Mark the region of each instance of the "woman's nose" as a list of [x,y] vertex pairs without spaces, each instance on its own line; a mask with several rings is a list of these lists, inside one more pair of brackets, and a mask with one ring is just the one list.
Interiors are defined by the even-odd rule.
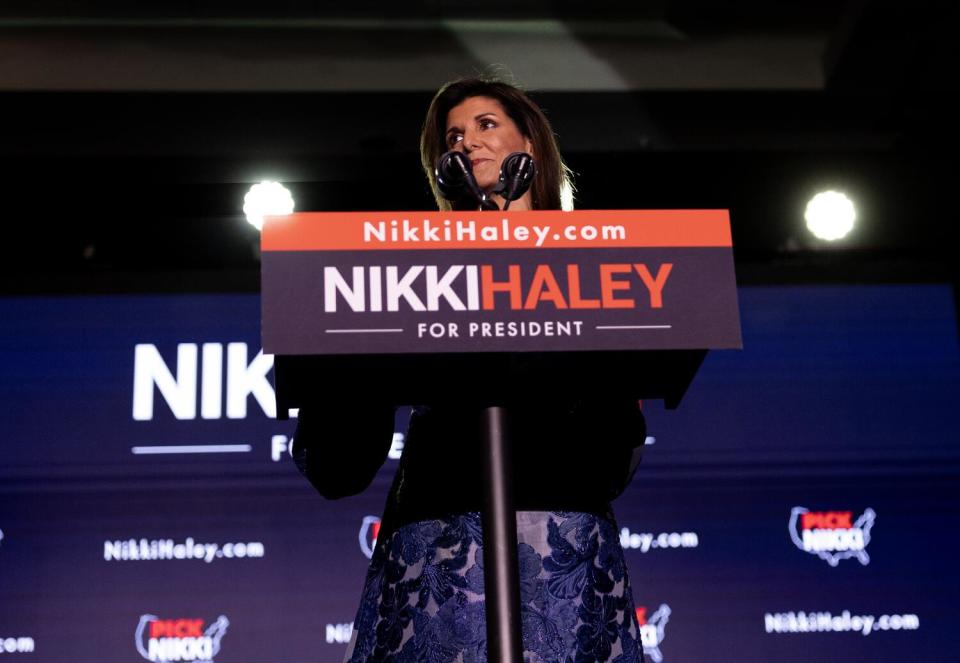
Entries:
[[478,140],[475,132],[468,130],[464,135],[460,144],[465,152],[469,153],[479,147]]

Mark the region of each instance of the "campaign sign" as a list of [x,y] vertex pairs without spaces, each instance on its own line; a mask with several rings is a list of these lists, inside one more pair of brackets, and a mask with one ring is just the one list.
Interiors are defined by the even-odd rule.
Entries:
[[722,210],[592,211],[303,213],[268,218],[262,233],[262,329],[264,352],[287,355],[308,355],[694,349],[739,348],[741,343],[728,211]]

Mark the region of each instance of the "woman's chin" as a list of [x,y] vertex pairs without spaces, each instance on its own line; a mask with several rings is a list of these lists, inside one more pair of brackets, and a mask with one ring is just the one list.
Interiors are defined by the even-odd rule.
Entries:
[[484,191],[488,196],[492,193],[493,188],[495,187],[498,182],[498,178],[477,178],[477,183],[480,189]]

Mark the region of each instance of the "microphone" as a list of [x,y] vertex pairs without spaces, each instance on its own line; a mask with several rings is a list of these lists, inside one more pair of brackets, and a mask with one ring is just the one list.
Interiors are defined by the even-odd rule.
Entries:
[[463,199],[466,193],[471,194],[482,210],[487,211],[499,210],[498,204],[488,198],[487,194],[479,187],[472,172],[472,166],[468,158],[462,152],[450,151],[440,157],[435,172],[438,189],[445,199],[456,201]]
[[531,156],[525,152],[514,152],[504,160],[500,170],[500,180],[492,190],[497,193],[506,201],[503,205],[504,210],[510,207],[510,203],[524,195],[533,183],[533,177],[537,171],[537,167]]
[[492,190],[505,199],[503,210],[507,210],[511,202],[523,196],[531,186],[536,170],[535,163],[531,155],[523,152],[513,152],[503,162],[498,183]]

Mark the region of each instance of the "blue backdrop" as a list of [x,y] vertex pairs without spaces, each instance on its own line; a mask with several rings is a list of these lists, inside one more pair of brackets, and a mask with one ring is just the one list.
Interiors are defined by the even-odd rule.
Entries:
[[[143,296],[0,299],[0,653],[26,661],[337,661],[343,656],[378,516],[402,447],[404,411],[400,411],[392,455],[366,494],[327,503],[296,473],[287,450],[296,422],[273,419],[270,358],[259,354],[259,299],[253,295]],[[615,504],[648,656],[655,661],[954,661],[960,580],[956,557],[960,455],[956,420],[960,367],[952,290],[944,286],[748,287],[740,291],[744,351],[711,353],[678,411],[645,402],[651,439],[634,483]]]

